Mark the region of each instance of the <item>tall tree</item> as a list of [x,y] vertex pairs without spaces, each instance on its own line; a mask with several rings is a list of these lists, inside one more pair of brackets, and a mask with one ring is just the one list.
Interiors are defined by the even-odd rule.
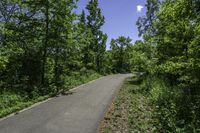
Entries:
[[11,1],[13,0],[3,0],[1,1],[0,2],[0,30],[1,28],[0,33],[0,45],[4,43],[5,42],[4,40],[6,39],[5,28],[6,24],[11,21],[12,16],[16,11],[18,8],[17,9],[17,4],[13,2]]
[[[75,18],[76,20],[76,15],[71,11],[76,7],[76,3],[75,1],[67,0],[59,0],[61,1],[55,3],[50,7],[52,8],[51,11],[53,18],[51,18],[50,25],[51,27],[50,32],[50,36],[49,41],[50,39],[50,45],[48,49],[52,49],[49,52],[50,57],[53,57],[54,63],[54,82],[57,87],[61,85],[62,85],[63,80],[62,82],[61,77],[64,69],[67,67],[69,67],[65,62],[70,62],[70,58],[69,55],[73,56],[75,54],[71,51],[78,49],[75,46],[75,42],[74,45],[72,44],[73,36],[73,29],[74,25],[73,25]],[[71,52],[69,50],[70,48]]]
[[[152,10],[149,8],[147,8],[147,13],[143,22],[139,20],[139,29],[144,38],[145,44],[149,44],[155,48],[153,52],[156,62],[152,65],[156,67],[152,68],[153,76],[158,77],[168,84],[171,87],[166,87],[167,91],[174,93],[169,97],[170,101],[174,96],[174,102],[169,102],[163,97],[163,101],[167,101],[165,105],[175,106],[176,114],[172,114],[176,117],[169,120],[173,119],[176,121],[184,121],[183,125],[177,122],[173,123],[173,126],[170,125],[165,127],[166,123],[166,119],[162,121],[163,127],[169,130],[174,131],[174,125],[181,128],[182,132],[195,132],[199,125],[199,97],[200,93],[199,88],[200,79],[199,74],[200,70],[199,59],[200,58],[199,53],[200,49],[199,46],[200,42],[199,37],[199,24],[200,26],[199,15],[199,0],[163,0],[159,8],[152,8],[157,10]],[[156,11],[150,15],[154,16],[152,20],[148,15],[148,12]],[[171,88],[175,89],[178,92],[173,92]],[[151,6],[156,7],[156,3]],[[169,116],[169,113],[164,115]],[[149,19],[148,22],[145,19]],[[141,32],[144,28],[144,32]],[[159,91],[161,91],[161,87]],[[184,129],[182,129],[184,125]],[[150,1],[154,0],[147,0]]]
[[[86,8],[87,8],[88,12],[89,10],[89,15],[87,16],[88,24],[88,28],[90,28],[92,32],[94,40],[90,42],[90,46],[91,48],[95,53],[95,67],[98,72],[102,71],[101,70],[101,64],[103,55],[104,54],[106,50],[105,43],[103,43],[107,40],[105,39],[107,35],[103,34],[101,30],[101,28],[105,22],[105,20],[104,16],[102,16],[101,10],[98,6],[98,0],[90,0]],[[105,46],[102,46],[103,45]]]
[[154,19],[155,21],[157,17],[156,12],[159,10],[160,0],[147,0],[147,2],[145,6],[146,6],[147,10],[146,15],[142,17],[139,17],[139,18],[136,24],[138,26],[139,36],[140,36],[147,34],[145,35],[149,34],[147,35],[152,36],[155,34],[156,30],[153,25],[154,21]]
[[77,38],[78,38],[78,42],[81,46],[81,51],[82,57],[81,59],[85,68],[90,69],[92,69],[93,68],[94,58],[93,59],[94,55],[94,51],[91,48],[91,44],[90,44],[93,40],[94,37],[93,36],[92,32],[90,28],[88,28],[87,23],[85,12],[86,11],[82,11],[82,12],[79,18],[78,31],[79,32]]
[[117,39],[112,39],[111,42],[111,50],[113,62],[112,61],[113,65],[113,71],[115,72],[119,72],[121,73],[130,71],[129,65],[128,62],[129,57],[128,55],[128,51],[131,45],[131,41],[132,41],[129,37],[127,38],[123,36],[121,36]]

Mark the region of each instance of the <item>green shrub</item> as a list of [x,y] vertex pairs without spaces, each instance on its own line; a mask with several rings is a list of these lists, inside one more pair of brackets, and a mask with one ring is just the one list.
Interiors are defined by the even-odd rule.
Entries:
[[149,97],[150,102],[156,107],[154,114],[154,118],[158,120],[160,122],[156,125],[158,132],[181,132],[179,133],[186,132],[196,132],[200,130],[198,128],[200,124],[199,119],[200,104],[200,99],[196,98],[195,103],[193,102],[192,97],[184,92],[184,89],[177,86],[171,86],[168,81],[163,77],[147,76],[143,81],[141,88],[146,91]]
[[4,94],[0,95],[0,110],[11,107],[15,105],[25,101],[25,98],[20,95],[12,93],[6,92],[7,93],[2,93]]
[[6,92],[0,93],[0,118],[13,112],[14,112],[18,111],[35,103],[38,102],[42,101],[52,96],[56,96],[58,94],[68,90],[74,87],[90,81],[96,79],[100,77],[101,75],[93,71],[88,71],[88,70],[84,73],[74,72],[69,76],[64,77],[64,86],[58,87],[54,84],[49,85],[47,88],[37,88],[35,87],[31,93],[32,94],[27,94],[26,92],[22,92],[19,94],[18,94],[15,92]]

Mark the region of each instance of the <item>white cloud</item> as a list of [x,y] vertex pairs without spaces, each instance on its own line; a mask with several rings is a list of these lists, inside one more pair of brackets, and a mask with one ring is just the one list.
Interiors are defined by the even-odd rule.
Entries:
[[142,10],[144,7],[140,5],[137,5],[137,12],[142,12]]

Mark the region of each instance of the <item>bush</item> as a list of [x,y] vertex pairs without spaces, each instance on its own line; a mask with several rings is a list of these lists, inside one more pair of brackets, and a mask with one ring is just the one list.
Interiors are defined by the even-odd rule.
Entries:
[[20,95],[12,93],[6,92],[7,93],[2,93],[4,94],[0,95],[0,110],[2,110],[13,106],[20,103],[25,101],[25,98]]
[[67,91],[72,88],[95,79],[99,78],[101,75],[93,71],[88,71],[88,70],[84,73],[74,72],[69,76],[63,77],[64,86],[58,87],[54,84],[52,84],[45,88],[40,88],[34,87],[33,91],[29,94],[25,92],[21,91],[19,94],[15,91],[11,92],[1,92],[0,95],[0,118],[13,112],[14,112],[18,111],[35,103],[38,102],[42,101],[52,96],[55,96],[60,93]]
[[154,114],[154,118],[158,120],[158,125],[154,125],[157,127],[157,131],[160,132],[192,132],[199,131],[199,128],[198,130],[200,124],[199,120],[200,102],[200,98],[196,98],[195,102],[194,103],[192,97],[184,92],[184,89],[177,86],[173,86],[163,77],[158,77],[150,75],[148,75],[143,81],[141,88],[146,91],[149,97],[151,104],[155,106],[156,108]]

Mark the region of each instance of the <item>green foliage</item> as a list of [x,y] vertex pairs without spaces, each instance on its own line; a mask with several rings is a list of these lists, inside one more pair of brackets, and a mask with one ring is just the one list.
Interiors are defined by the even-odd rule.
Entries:
[[[90,54],[94,60],[94,62],[90,62],[94,64],[93,69],[94,67],[96,71],[101,72],[103,71],[103,65],[102,63],[105,57],[106,46],[107,36],[107,35],[102,32],[101,29],[101,28],[105,22],[105,19],[101,12],[101,9],[97,6],[99,5],[98,0],[90,0],[86,8],[88,10],[89,14],[87,17],[87,27],[91,30],[92,36],[91,36],[92,38],[89,43],[89,47],[94,54]],[[92,65],[91,63],[90,65]]]
[[152,52],[153,47],[147,43],[145,43],[141,41],[136,41],[134,45],[132,47],[131,45],[131,50],[129,50],[130,55],[129,55],[130,57],[129,62],[131,66],[131,71],[135,71],[146,72],[148,73],[151,72],[152,69],[151,69],[154,65],[155,60],[151,60],[152,58]]
[[[156,16],[158,9],[159,11],[159,8],[161,0],[147,0],[147,1],[146,5],[145,5],[147,9],[146,16],[140,17],[139,17],[137,22],[136,23],[137,27],[138,25],[139,36],[142,36],[143,34],[144,39],[150,39],[151,36],[156,32],[156,29],[153,24],[155,22],[153,21],[157,19],[157,14]],[[148,35],[149,36],[145,36],[145,34],[148,34]],[[150,32],[152,35],[149,34]]]
[[58,91],[58,87],[53,84],[48,87],[49,92],[50,91],[47,95],[41,96],[41,88],[34,88],[34,91],[31,92],[32,97],[27,97],[31,94],[28,95],[23,93],[9,92],[4,92],[0,94],[0,118],[11,113],[18,111],[31,105],[37,102],[43,101],[44,100],[52,96],[54,96],[60,93],[67,91],[72,88],[98,78],[102,76],[94,71],[87,71],[83,73],[81,73],[77,72],[72,75],[65,77],[64,82],[65,85],[61,88],[59,89],[59,93]]
[[121,36],[117,39],[112,39],[111,42],[111,49],[110,53],[111,51],[112,61],[112,67],[113,65],[112,70],[115,73],[121,73],[130,72],[130,65],[129,61],[130,55],[129,56],[130,52],[131,42],[132,41],[129,37],[127,38],[123,36]]
[[147,132],[156,132],[156,129],[154,123],[156,123],[155,119],[153,119],[152,114],[153,116],[154,107],[149,104],[149,100],[147,95],[145,94],[145,90],[142,90],[140,86],[140,82],[142,77],[136,75],[140,75],[139,73],[135,73],[138,74],[133,76],[135,77],[127,78],[125,81],[119,92],[119,93],[114,100],[109,110],[106,114],[100,128],[100,132],[103,133],[124,132],[136,132],[134,133],[142,132],[146,133]]
[[0,110],[2,110],[13,106],[19,103],[24,101],[25,99],[26,98],[19,96],[21,95],[13,94],[7,92],[2,94],[1,93],[0,102]]
[[4,50],[1,49],[0,54],[0,71],[4,70],[6,67],[7,62],[8,64],[8,57],[5,55]]
[[[100,28],[104,23],[104,18],[98,5],[98,1],[89,1],[87,8],[90,14],[86,17],[84,11],[80,14],[76,14],[74,11],[76,8],[77,0],[62,0],[58,1],[54,0],[44,0],[40,1],[30,0],[2,0],[0,3],[0,78],[0,93],[3,98],[2,101],[2,106],[5,106],[5,110],[2,114],[6,114],[14,110],[18,110],[31,104],[40,97],[54,95],[63,91],[67,91],[68,89],[96,78],[100,76],[97,72],[101,73],[105,73],[108,71],[106,67],[107,60],[105,59],[107,35],[103,34]],[[24,99],[23,97],[28,97]],[[20,103],[15,103],[15,101]]]
[[194,132],[199,130],[198,126],[199,124],[198,115],[199,107],[195,105],[192,101],[191,97],[185,94],[183,90],[179,87],[175,86],[171,86],[168,79],[164,78],[165,77],[147,76],[140,87],[144,90],[145,90],[147,94],[152,105],[156,106],[155,110],[153,114],[153,118],[160,123],[155,125],[157,133],[158,132]]
[[136,66],[136,70],[141,69],[147,72],[148,77],[144,81],[141,87],[150,94],[150,99],[157,108],[155,114],[155,118],[159,120],[160,124],[157,128],[158,132],[199,132],[199,118],[200,120],[199,111],[200,94],[199,87],[200,79],[199,75],[200,71],[199,66],[199,46],[200,42],[199,37],[199,8],[199,1],[193,0],[175,0],[177,1],[169,0],[160,1],[152,0],[147,0],[147,5],[146,3],[147,11],[146,16],[139,18],[137,23],[140,34],[143,36],[144,42],[136,42],[136,47],[133,51],[136,56],[132,60],[132,66]]
[[102,74],[119,73],[124,73],[134,71],[143,71],[148,77],[144,81],[142,85],[143,90],[150,94],[150,99],[154,105],[158,106],[155,116],[160,122],[158,128],[158,132],[198,132],[200,114],[200,88],[199,86],[200,80],[200,0],[147,0],[147,11],[146,16],[140,17],[137,22],[139,35],[143,37],[143,41],[136,41],[134,45],[131,44],[131,39],[122,36],[111,41],[111,49],[106,52],[106,43],[108,36],[101,31],[101,28],[106,21],[99,7],[98,0],[90,0],[87,5],[88,14],[87,17],[84,10],[81,14],[75,14],[77,0],[44,0],[40,1],[30,0],[1,0],[0,3],[0,101],[0,116],[19,110],[45,98],[67,90],[75,86],[100,76],[97,72]]

